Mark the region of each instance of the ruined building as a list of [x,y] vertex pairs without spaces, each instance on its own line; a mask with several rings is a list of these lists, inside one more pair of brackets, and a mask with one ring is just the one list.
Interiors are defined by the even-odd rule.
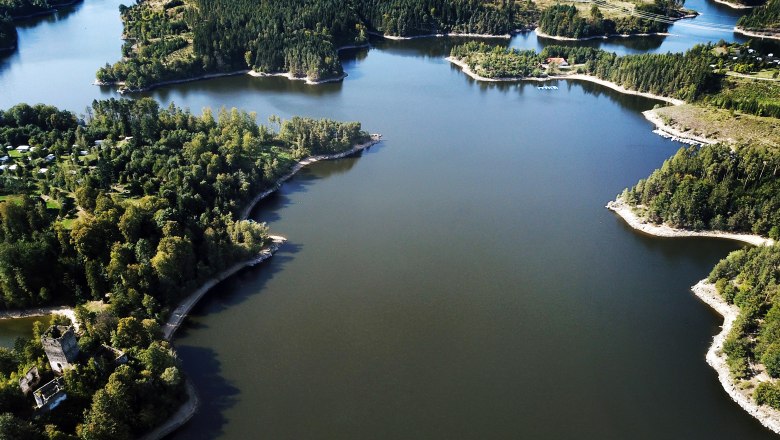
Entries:
[[59,326],[51,326],[41,337],[41,341],[46,354],[52,369],[55,373],[62,374],[64,370],[72,365],[75,361],[79,354],[79,348],[73,327]]

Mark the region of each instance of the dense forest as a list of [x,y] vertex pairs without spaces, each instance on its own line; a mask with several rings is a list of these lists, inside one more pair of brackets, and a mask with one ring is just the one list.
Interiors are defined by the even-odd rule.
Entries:
[[335,0],[311,0],[304,2],[285,0],[266,2],[254,0],[171,0],[141,2],[133,6],[119,8],[125,27],[124,60],[101,68],[97,74],[98,81],[105,83],[122,83],[128,90],[142,89],[166,80],[195,77],[202,74],[250,69],[266,73],[288,73],[295,77],[316,81],[341,77],[343,71],[338,56],[338,47],[366,44],[369,32],[406,36],[447,32],[506,34],[516,29],[525,27],[538,16],[532,2],[465,0],[394,0],[390,1],[360,0],[339,1]]
[[717,93],[704,96],[702,100],[706,104],[718,107],[761,116],[780,118],[780,83],[768,81],[748,81],[741,79],[725,78],[720,89]]
[[597,36],[661,33],[668,29],[669,21],[666,17],[678,17],[681,4],[671,8],[665,0],[656,0],[655,4],[642,4],[636,7],[636,11],[641,11],[645,17],[652,15],[660,19],[650,19],[631,14],[613,18],[606,18],[595,2],[590,9],[588,17],[583,17],[574,5],[554,5],[542,11],[539,23],[539,29],[545,34],[569,38],[585,38]]
[[748,30],[772,32],[780,32],[780,0],[769,0],[765,5],[754,9],[748,14],[740,18],[737,23],[737,26]]
[[753,233],[780,239],[780,155],[777,151],[745,147],[734,149],[727,145],[718,144],[681,149],[648,177],[639,181],[637,185],[625,191],[623,197],[629,204],[642,207],[642,211],[652,223],[667,223],[676,227],[699,230],[706,229]]
[[[737,305],[740,309],[740,314],[723,345],[731,375],[738,380],[750,380],[760,371],[755,367],[760,364],[765,368],[767,374],[774,379],[780,378],[780,268],[780,247],[775,245],[758,247],[734,252],[715,266],[707,280],[715,285],[719,293],[727,302]],[[780,383],[774,380],[761,382],[755,387],[754,398],[759,405],[768,405],[780,410]]]
[[538,76],[545,74],[540,70],[534,71],[533,63],[539,63],[549,57],[563,57],[571,64],[580,64],[577,70],[618,84],[628,89],[687,100],[695,100],[707,91],[718,90],[719,82],[710,65],[712,54],[712,45],[697,46],[685,53],[643,54],[621,56],[605,51],[587,47],[547,46],[537,58],[527,51],[516,51],[512,49],[495,48],[484,44],[469,43],[452,48],[451,56],[467,63],[471,69],[486,77],[495,78]]
[[[104,343],[128,352],[132,361],[115,369],[111,362],[91,361],[65,373],[68,396],[63,408],[32,420],[31,429],[42,432],[43,426],[87,439],[133,439],[168,416],[182,398],[182,378],[169,347],[160,338],[159,328],[174,303],[213,274],[239,261],[255,257],[268,239],[265,225],[239,218],[239,212],[254,195],[271,185],[300,159],[315,154],[343,151],[368,139],[359,124],[297,118],[284,121],[271,117],[272,126],[258,125],[253,114],[223,110],[214,116],[208,109],[199,117],[177,107],[160,108],[153,99],[130,100],[95,101],[84,118],[49,106],[22,104],[0,112],[0,145],[8,145],[0,170],[0,304],[6,308],[22,308],[52,304],[84,304],[77,311],[83,329],[79,344],[83,352],[97,355]],[[33,365],[49,374],[48,364],[42,360],[38,334],[32,340],[19,342],[14,350],[0,350],[0,413],[13,413],[14,421],[30,419],[30,404],[19,391],[18,377]]]

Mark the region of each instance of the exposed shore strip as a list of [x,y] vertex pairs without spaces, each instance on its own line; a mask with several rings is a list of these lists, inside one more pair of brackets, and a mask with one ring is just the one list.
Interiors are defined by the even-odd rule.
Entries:
[[[535,30],[537,36],[544,38],[562,41],[584,41],[602,39],[604,40],[612,38],[627,38],[636,37],[659,36],[671,36],[672,34],[665,32],[648,33],[626,34],[619,34],[597,35],[593,36],[576,38],[572,37],[555,36],[544,33],[537,27]],[[681,18],[691,18],[696,16],[694,15],[689,17],[687,16]]]
[[688,132],[684,132],[665,123],[661,117],[653,110],[648,110],[641,113],[649,121],[654,124],[656,128],[655,132],[661,136],[669,138],[680,142],[692,144],[713,144],[721,141],[715,139],[711,139],[703,136],[698,136]]
[[612,82],[598,78],[594,76],[582,74],[567,74],[555,75],[542,78],[524,77],[489,78],[481,76],[472,71],[464,61],[447,56],[446,60],[460,67],[465,74],[476,80],[492,82],[540,81],[557,80],[578,80],[592,82],[609,88],[624,94],[640,96],[663,101],[675,105],[681,105],[686,103],[682,100],[644,92],[640,92],[631,90]]
[[48,316],[55,314],[68,317],[74,325],[75,329],[78,330],[78,324],[76,320],[74,309],[64,306],[62,307],[50,307],[16,310],[0,311],[0,320],[9,319],[16,319],[30,317]]
[[[723,388],[733,401],[758,420],[762,425],[776,433],[780,434],[780,411],[764,405],[758,405],[753,399],[751,389],[743,389],[731,378],[730,371],[726,362],[727,357],[723,350],[724,343],[740,312],[739,308],[735,305],[727,303],[718,293],[714,285],[703,279],[691,288],[694,294],[718,313],[723,316],[724,320],[721,331],[715,335],[706,355],[706,361],[716,372]],[[759,246],[774,244],[774,240],[756,235],[731,233],[714,231],[710,232],[699,232],[678,229],[663,225],[657,225],[649,224],[640,219],[626,203],[618,197],[615,201],[609,202],[606,207],[624,219],[627,224],[636,230],[650,235],[662,237],[711,237],[735,240]]]
[[758,6],[745,5],[728,1],[726,0],[713,0],[717,3],[725,5],[733,9],[750,9],[755,8]]
[[456,37],[482,38],[493,39],[511,39],[512,35],[511,33],[505,34],[490,34],[468,33],[459,33],[455,32],[447,33],[436,33],[419,35],[409,36],[403,36],[387,35],[379,32],[369,31],[368,34],[390,40],[399,41],[427,38]]
[[750,31],[739,27],[735,27],[733,32],[747,36],[760,38],[765,39],[771,39],[780,40],[780,32],[770,32]]
[[772,245],[775,243],[772,239],[752,234],[746,234],[734,233],[723,231],[695,231],[676,228],[666,225],[659,225],[650,223],[638,216],[630,206],[619,197],[616,200],[609,202],[606,207],[621,217],[629,226],[638,231],[651,235],[659,237],[704,237],[726,239],[738,241],[750,244],[755,246]]
[[717,373],[719,381],[731,399],[759,421],[762,425],[776,433],[780,434],[780,412],[768,406],[756,404],[752,396],[751,389],[742,389],[731,377],[727,362],[727,357],[723,350],[724,343],[740,312],[739,308],[735,305],[727,303],[718,293],[714,285],[703,279],[691,288],[695,295],[718,313],[723,316],[724,320],[721,331],[714,337],[711,345],[706,354],[706,361]]

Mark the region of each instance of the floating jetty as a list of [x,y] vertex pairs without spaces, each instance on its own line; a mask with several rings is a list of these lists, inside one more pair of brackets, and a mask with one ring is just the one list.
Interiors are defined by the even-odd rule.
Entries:
[[537,89],[540,90],[558,90],[558,86],[538,86]]

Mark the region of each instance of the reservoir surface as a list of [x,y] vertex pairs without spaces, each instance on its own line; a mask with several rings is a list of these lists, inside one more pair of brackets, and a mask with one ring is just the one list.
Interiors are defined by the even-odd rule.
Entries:
[[[711,239],[660,239],[636,233],[603,206],[620,192],[658,167],[682,145],[658,137],[641,114],[659,102],[620,94],[590,83],[554,81],[559,90],[537,90],[537,83],[481,85],[444,60],[455,39],[427,39],[402,42],[375,40],[370,49],[343,51],[346,81],[314,87],[280,78],[228,77],[161,88],[145,94],[168,106],[170,102],[193,109],[235,107],[257,112],[259,118],[299,115],[361,121],[366,131],[383,133],[384,141],[355,158],[317,164],[299,174],[254,210],[252,216],[289,240],[273,258],[216,286],[179,332],[174,344],[202,400],[200,412],[174,439],[331,439],[679,438],[694,439],[773,438],[772,434],[730,400],[703,357],[722,320],[689,291],[737,243]],[[55,16],[22,24],[19,51],[0,59],[0,106],[42,102],[81,112],[94,100],[118,95],[110,88],[91,85],[97,67],[119,59],[121,26],[116,0],[87,1]],[[679,51],[705,41],[736,38],[718,27],[687,27],[676,23],[669,37],[588,42],[621,53]],[[738,14],[705,0],[685,4],[704,13],[694,21],[733,25]],[[530,34],[515,36],[508,45],[535,49],[550,43]]]

